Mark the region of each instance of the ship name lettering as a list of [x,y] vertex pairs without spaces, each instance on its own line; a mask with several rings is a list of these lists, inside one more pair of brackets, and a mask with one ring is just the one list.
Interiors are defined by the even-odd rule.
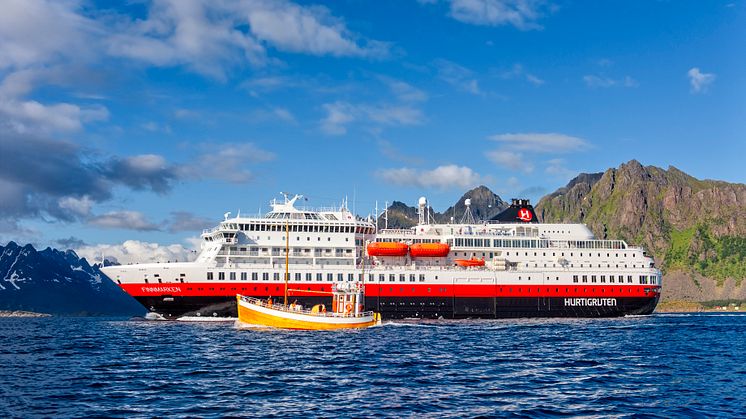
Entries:
[[141,287],[142,292],[172,292],[176,293],[177,292],[181,292],[181,291],[180,287],[166,287],[163,286],[159,287]]
[[564,306],[607,306],[611,307],[613,306],[617,306],[617,298],[564,298]]

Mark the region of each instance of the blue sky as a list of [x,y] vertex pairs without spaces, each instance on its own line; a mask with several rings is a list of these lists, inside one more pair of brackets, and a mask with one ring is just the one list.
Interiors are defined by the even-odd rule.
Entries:
[[444,210],[470,188],[484,183],[505,199],[524,195],[536,201],[581,172],[602,171],[634,158],[647,165],[674,166],[697,177],[745,183],[746,63],[743,59],[746,9],[742,1],[653,1],[595,2],[510,0],[278,2],[260,1],[4,1],[0,26],[0,239],[78,249],[89,256],[104,249],[127,260],[121,244],[130,239],[130,257],[147,252],[176,257],[192,244],[202,226],[216,223],[225,211],[256,212],[282,191],[306,194],[310,205],[332,205],[347,196],[359,214],[368,215],[377,201],[402,200],[411,204],[425,194],[437,209]]

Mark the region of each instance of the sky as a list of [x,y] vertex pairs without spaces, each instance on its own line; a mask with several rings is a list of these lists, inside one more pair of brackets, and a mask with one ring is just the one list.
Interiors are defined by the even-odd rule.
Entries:
[[600,172],[635,158],[645,165],[674,166],[698,178],[746,183],[743,160],[746,155],[746,3],[739,1],[402,0],[313,2],[228,0],[83,1],[0,0],[0,244],[9,241],[72,249],[91,259],[107,254],[121,262],[190,257],[203,227],[215,226],[227,211],[246,215],[269,210],[269,202],[283,191],[305,195],[309,206],[338,206],[344,199],[362,217],[396,199],[412,205],[425,195],[436,210],[445,210],[469,189],[484,184],[505,199],[525,196],[535,202],[582,172]]

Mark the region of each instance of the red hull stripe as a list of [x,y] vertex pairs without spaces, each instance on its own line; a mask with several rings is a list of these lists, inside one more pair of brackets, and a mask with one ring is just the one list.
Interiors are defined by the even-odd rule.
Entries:
[[[590,285],[584,284],[562,285],[529,285],[449,284],[381,283],[365,284],[366,297],[456,297],[624,297],[654,297],[660,288],[656,285]],[[197,283],[120,284],[121,288],[133,297],[148,296],[174,296],[197,297],[234,296],[238,293],[254,296],[279,296],[284,292],[284,284],[275,282],[207,282]],[[331,284],[291,282],[289,288],[313,291],[330,291]],[[320,296],[315,293],[306,293],[299,291],[291,291],[290,296]]]

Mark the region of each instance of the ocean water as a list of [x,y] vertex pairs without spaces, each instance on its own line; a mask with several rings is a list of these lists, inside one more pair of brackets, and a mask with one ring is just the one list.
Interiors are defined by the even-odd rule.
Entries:
[[260,329],[237,329],[233,323],[190,323],[91,318],[0,319],[0,417],[157,417],[172,416],[205,417],[243,416],[358,417],[364,416],[467,417],[483,416],[522,417],[583,416],[588,417],[746,417],[746,314],[663,314],[650,316],[609,319],[390,322],[367,330],[330,332],[295,332]]

